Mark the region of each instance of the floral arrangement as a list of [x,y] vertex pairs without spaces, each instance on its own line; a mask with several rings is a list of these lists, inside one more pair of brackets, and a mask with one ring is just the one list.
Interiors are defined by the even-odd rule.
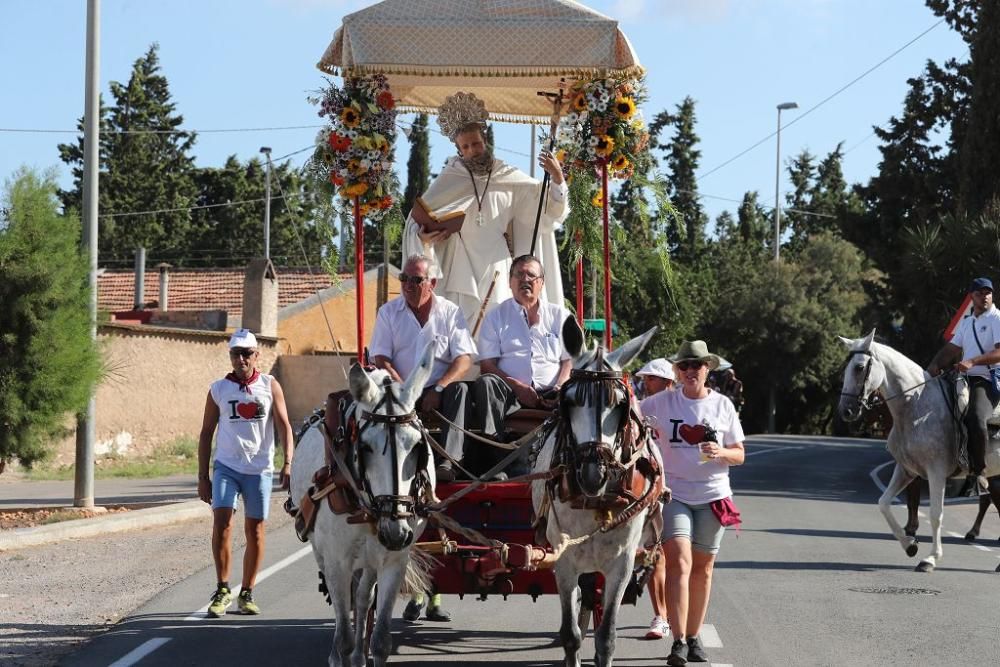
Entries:
[[318,116],[328,118],[329,124],[320,131],[311,162],[311,171],[328,183],[331,189],[347,202],[358,196],[362,215],[373,221],[382,220],[393,206],[391,187],[393,149],[397,131],[395,101],[384,75],[378,75],[345,79],[342,88],[331,81],[321,92],[321,97],[309,99],[320,106]]
[[648,153],[649,134],[638,107],[646,98],[645,90],[641,79],[633,78],[609,79],[602,78],[577,82],[570,90],[568,112],[562,118],[556,134],[556,156],[572,171],[597,170],[607,165],[610,178],[629,179]]

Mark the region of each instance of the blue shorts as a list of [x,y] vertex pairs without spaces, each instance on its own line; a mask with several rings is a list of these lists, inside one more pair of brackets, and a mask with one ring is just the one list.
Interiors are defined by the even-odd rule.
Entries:
[[712,511],[709,503],[699,504],[686,504],[676,498],[663,506],[664,534],[665,539],[676,537],[685,538],[692,543],[692,549],[714,555],[718,553],[725,530]]
[[266,520],[268,516],[272,486],[272,471],[255,474],[246,474],[237,472],[222,464],[215,462],[213,472],[212,495],[212,509],[229,508],[236,510],[237,493],[243,497],[246,518]]

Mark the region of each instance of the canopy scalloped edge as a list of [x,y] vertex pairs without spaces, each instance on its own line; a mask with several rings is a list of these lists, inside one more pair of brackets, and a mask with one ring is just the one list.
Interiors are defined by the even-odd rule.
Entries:
[[[490,120],[509,123],[540,125],[549,125],[551,116],[520,114],[500,113],[488,112]],[[405,104],[400,104],[395,107],[398,111],[406,113],[417,113],[436,114],[440,111],[437,107]]]
[[412,76],[445,77],[465,76],[470,77],[508,78],[556,76],[580,79],[591,79],[601,77],[640,77],[646,72],[642,65],[634,65],[624,68],[569,68],[551,67],[529,68],[503,68],[456,66],[450,67],[411,65],[358,65],[343,69],[321,60],[316,67],[326,73],[336,76],[362,76],[378,74]]

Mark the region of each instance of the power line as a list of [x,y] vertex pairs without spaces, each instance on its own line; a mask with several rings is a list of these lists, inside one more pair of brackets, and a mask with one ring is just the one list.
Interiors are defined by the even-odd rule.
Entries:
[[[180,130],[159,130],[151,129],[129,130],[100,130],[99,134],[139,135],[146,134],[206,134],[239,133],[309,129],[315,129],[323,127],[322,125],[302,125],[296,126],[209,129],[201,130],[194,129]],[[0,128],[0,132],[9,133],[66,134],[82,134],[82,130],[41,129],[37,128]]]
[[[934,24],[867,70],[816,104],[797,116],[781,128],[784,129],[798,122],[864,78],[943,23],[945,19],[941,19]],[[777,129],[734,156],[708,171],[698,176],[696,180],[699,181],[721,169],[769,140],[777,134]]]

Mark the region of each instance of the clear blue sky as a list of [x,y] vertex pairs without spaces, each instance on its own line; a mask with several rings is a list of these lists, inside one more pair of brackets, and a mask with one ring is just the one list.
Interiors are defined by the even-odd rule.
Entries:
[[[713,218],[724,209],[734,211],[745,190],[759,190],[763,203],[774,203],[775,147],[773,138],[717,171],[709,172],[776,130],[776,104],[795,100],[801,109],[782,114],[786,124],[869,69],[939,21],[919,0],[590,0],[584,4],[620,20],[647,72],[651,98],[643,110],[647,119],[689,95],[695,98],[702,155],[699,188],[707,211]],[[162,67],[187,128],[197,130],[315,125],[319,121],[305,97],[324,82],[315,66],[343,15],[373,3],[355,0],[101,0],[101,91],[108,99],[108,81],[127,81],[132,62],[158,41]],[[83,111],[86,0],[0,0],[0,128],[72,130]],[[876,171],[879,155],[872,129],[900,111],[908,77],[920,74],[926,61],[968,56],[964,43],[942,23],[863,79],[781,132],[784,159],[804,149],[823,157],[843,140],[847,154],[843,165],[849,182],[866,181]],[[220,166],[230,153],[247,160],[268,144],[276,157],[310,146],[315,130],[294,130],[200,134],[194,150],[199,166]],[[59,169],[61,183],[69,184],[69,169],[59,161],[56,143],[70,141],[72,135],[0,132],[0,180],[7,180],[20,165]],[[498,156],[527,169],[530,134],[526,125],[497,127]],[[433,141],[432,166],[436,169],[454,149],[438,136]],[[405,141],[396,157],[405,173]],[[299,165],[306,153],[290,158]]]

